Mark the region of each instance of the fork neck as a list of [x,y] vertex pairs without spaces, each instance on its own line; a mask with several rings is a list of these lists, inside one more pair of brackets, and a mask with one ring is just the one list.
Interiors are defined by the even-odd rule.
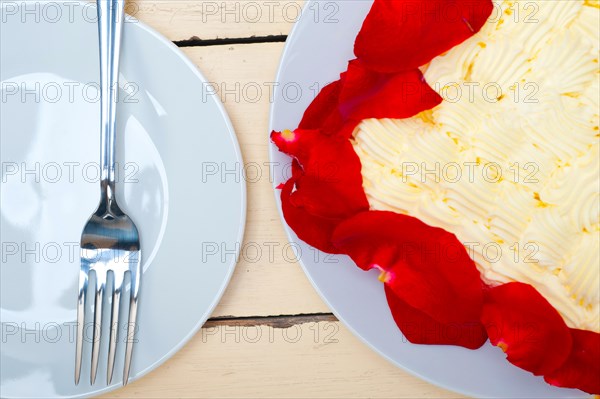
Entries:
[[115,145],[117,96],[121,40],[124,15],[124,0],[97,0],[100,66],[100,93],[101,115],[101,188],[103,199],[113,200],[115,187]]

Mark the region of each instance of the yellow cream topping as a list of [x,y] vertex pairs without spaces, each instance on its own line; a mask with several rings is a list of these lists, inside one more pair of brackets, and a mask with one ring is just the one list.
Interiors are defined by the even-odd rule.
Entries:
[[445,100],[440,106],[412,118],[400,120],[378,119],[363,120],[355,132],[354,147],[361,160],[364,186],[372,209],[393,211],[412,215],[431,225],[442,227],[456,234],[466,247],[486,281],[492,284],[519,281],[531,284],[556,308],[571,327],[600,332],[600,227],[599,42],[600,14],[595,1],[496,1],[494,13],[479,33],[447,53],[434,59],[424,70],[426,80]]

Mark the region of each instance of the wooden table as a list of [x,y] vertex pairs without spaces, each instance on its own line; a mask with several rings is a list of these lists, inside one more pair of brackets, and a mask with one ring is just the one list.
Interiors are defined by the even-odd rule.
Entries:
[[[105,396],[115,398],[184,397],[238,398],[273,397],[304,397],[451,398],[457,395],[431,385],[390,364],[351,334],[331,313],[310,284],[289,248],[267,173],[260,178],[248,182],[248,211],[246,231],[241,257],[232,280],[221,302],[206,325],[181,351],[152,373],[122,389]],[[246,164],[268,162],[268,128],[269,96],[265,95],[258,101],[243,98],[238,89],[248,83],[256,83],[264,88],[274,81],[285,40],[302,6],[302,1],[278,0],[235,1],[185,0],[128,0],[127,12],[146,23],[177,44],[211,82],[216,83],[236,131]]]

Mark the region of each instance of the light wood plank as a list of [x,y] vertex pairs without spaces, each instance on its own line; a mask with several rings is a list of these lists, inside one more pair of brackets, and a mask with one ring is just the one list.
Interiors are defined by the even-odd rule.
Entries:
[[298,18],[304,4],[304,0],[250,0],[128,0],[126,7],[126,12],[151,26],[172,41],[188,40],[195,37],[202,39],[229,38],[238,38],[254,36],[281,35],[287,35]]
[[144,378],[106,396],[108,398],[148,398],[171,397],[194,398],[359,398],[456,398],[461,396],[433,386],[401,370],[389,363],[360,342],[338,322],[318,322],[298,325],[284,329],[263,326],[238,326],[216,325],[204,329],[183,349],[161,367]]
[[[239,140],[245,164],[249,165],[247,182],[248,190],[248,212],[245,239],[242,245],[241,257],[228,290],[212,316],[257,316],[329,312],[328,308],[319,298],[296,261],[295,255],[286,238],[276,205],[268,165],[268,117],[270,104],[269,85],[274,81],[283,43],[184,48],[184,52],[197,64],[208,80],[213,83],[231,118]],[[256,91],[244,90],[252,86],[262,90],[260,99],[256,101]],[[261,175],[253,174],[260,167]]]

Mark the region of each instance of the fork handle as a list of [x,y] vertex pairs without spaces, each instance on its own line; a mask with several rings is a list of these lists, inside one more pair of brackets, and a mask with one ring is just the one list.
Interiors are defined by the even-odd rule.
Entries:
[[100,64],[100,87],[101,121],[101,185],[102,193],[108,199],[112,199],[114,195],[115,171],[115,150],[116,116],[119,67],[121,41],[124,18],[124,6],[125,0],[97,0]]

